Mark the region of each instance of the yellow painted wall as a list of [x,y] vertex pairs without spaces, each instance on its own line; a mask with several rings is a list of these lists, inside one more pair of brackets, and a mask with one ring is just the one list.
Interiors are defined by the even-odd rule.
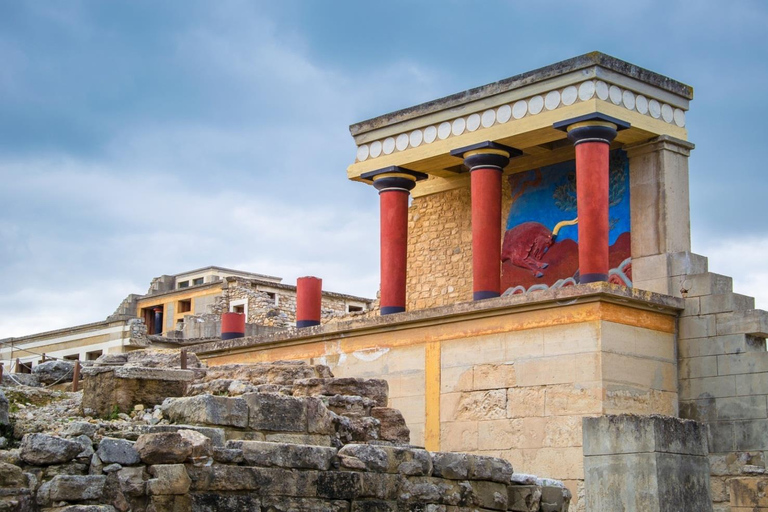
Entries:
[[[143,299],[137,302],[137,317],[142,319],[142,309],[159,306],[163,306],[164,311],[163,322],[163,332],[173,330],[177,322],[183,319],[185,315],[192,315],[195,311],[195,300],[202,297],[213,297],[222,294],[221,285],[199,289],[183,288],[167,294]],[[191,311],[179,314],[178,302],[183,300],[191,300]],[[172,309],[173,310],[172,321],[164,313]]]

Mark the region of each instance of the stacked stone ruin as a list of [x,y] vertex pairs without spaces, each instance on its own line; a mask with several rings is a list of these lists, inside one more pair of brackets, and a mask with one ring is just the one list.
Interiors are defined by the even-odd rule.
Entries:
[[[146,424],[109,432],[100,429],[98,420],[87,416],[50,432],[26,433],[17,448],[0,452],[0,510],[41,511],[221,511],[232,510],[291,511],[458,511],[509,510],[517,512],[567,512],[570,494],[559,482],[514,473],[509,462],[497,458],[459,453],[431,452],[409,444],[409,431],[400,412],[387,406],[388,386],[385,380],[334,377],[327,366],[291,362],[224,365],[206,369],[191,355],[188,369],[160,367],[175,364],[174,354],[136,353],[119,361],[106,357],[86,372],[83,405],[91,414],[108,409],[107,404],[112,403],[113,414],[122,408],[138,417],[146,410]],[[109,402],[120,387],[120,402]],[[176,397],[161,397],[163,387]],[[150,413],[152,401],[162,402]]]

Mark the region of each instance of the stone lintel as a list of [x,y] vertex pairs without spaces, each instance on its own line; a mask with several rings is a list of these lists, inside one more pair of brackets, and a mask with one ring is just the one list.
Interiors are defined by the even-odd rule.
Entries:
[[695,144],[685,140],[680,139],[667,135],[661,135],[653,139],[643,142],[626,146],[624,148],[627,152],[628,158],[633,158],[637,156],[662,150],[668,150],[682,155],[688,157],[693,149],[695,149]]
[[684,299],[607,283],[599,282],[508,296],[474,302],[469,302],[378,317],[357,319],[318,326],[309,333],[299,331],[283,332],[266,335],[203,343],[187,349],[202,358],[242,353],[269,347],[297,345],[319,341],[336,341],[341,338],[422,327],[542,310],[549,310],[556,316],[555,309],[576,304],[609,304],[632,310],[651,312],[669,317],[676,317],[684,308]]
[[82,370],[83,375],[87,376],[91,376],[109,372],[113,372],[115,378],[124,379],[149,380],[176,382],[187,382],[195,380],[199,371],[184,369],[141,367],[124,366],[118,366],[114,367],[87,367]]

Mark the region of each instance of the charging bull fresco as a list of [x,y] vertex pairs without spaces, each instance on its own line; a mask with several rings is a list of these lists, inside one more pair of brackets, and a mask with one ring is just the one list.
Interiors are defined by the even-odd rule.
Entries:
[[[577,284],[579,275],[578,254],[578,226],[575,169],[575,160],[512,175],[509,178],[512,194],[512,203],[509,214],[502,249],[502,289],[515,293]],[[625,152],[616,149],[610,153],[609,214],[609,246],[610,282],[631,287],[629,165]]]

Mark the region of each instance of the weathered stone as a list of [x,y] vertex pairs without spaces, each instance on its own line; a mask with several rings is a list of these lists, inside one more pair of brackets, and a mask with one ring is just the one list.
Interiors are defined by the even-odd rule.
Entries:
[[346,512],[350,509],[348,501],[334,500],[325,500],[309,498],[299,498],[269,497],[262,498],[262,512]]
[[191,458],[196,459],[203,457],[208,457],[212,455],[213,446],[210,438],[195,430],[183,429],[178,431],[182,438],[190,444],[192,448]]
[[146,487],[146,481],[148,476],[145,471],[144,467],[126,467],[118,471],[117,475],[120,491],[127,496],[141,496],[145,493]]
[[189,512],[192,508],[192,502],[190,497],[186,495],[153,495],[150,499],[150,504],[146,512]]
[[22,440],[20,456],[26,463],[34,465],[44,465],[57,464],[70,461],[74,458],[83,450],[79,443],[69,440],[45,434],[36,433],[34,434],[25,434]]
[[284,433],[274,433],[264,436],[264,440],[268,442],[279,443],[301,444],[319,446],[331,446],[331,437],[326,435],[314,434]]
[[370,417],[353,417],[351,418],[336,416],[335,419],[337,433],[342,440],[347,443],[356,442],[365,442],[376,441],[380,439],[379,428],[380,430],[380,423],[377,419]]
[[217,447],[214,447],[212,455],[215,462],[226,464],[239,464],[244,460],[243,451],[238,449],[233,449]]
[[9,425],[9,415],[8,417],[9,404],[8,400],[2,390],[0,390],[0,426]]
[[32,374],[36,376],[41,383],[49,385],[66,381],[71,381],[73,377],[74,367],[74,363],[69,361],[59,360],[51,360],[35,365],[32,370]]
[[76,459],[81,459],[85,458],[90,459],[94,452],[93,446],[93,442],[91,438],[85,435],[79,435],[79,436],[71,438],[71,440],[80,444],[82,451],[76,455]]
[[247,403],[249,411],[248,427],[254,430],[265,431],[298,432],[307,432],[307,399],[271,394],[247,393],[241,397]]
[[260,497],[248,494],[244,495],[229,495],[218,493],[190,493],[192,510],[199,512],[241,511],[258,511],[261,504]]
[[163,402],[162,407],[163,415],[171,421],[179,423],[194,423],[225,426],[244,427],[248,426],[248,406],[243,398],[233,398],[209,395],[199,395],[194,397],[176,398],[170,398]]
[[313,397],[306,397],[307,417],[307,432],[314,434],[324,434],[326,435],[335,433],[333,420],[333,416],[321,399]]
[[342,395],[348,395],[365,397],[373,400],[378,407],[386,407],[388,399],[388,385],[385,380],[375,379],[341,378],[314,378],[308,379],[298,380],[294,382],[294,396],[314,396],[323,395],[327,396]]
[[20,467],[8,463],[0,462],[0,488],[6,489],[18,487],[26,487],[27,483],[27,478]]
[[244,460],[251,466],[325,470],[329,470],[336,453],[336,449],[309,445],[298,445],[253,441],[228,441],[227,448],[242,450]]
[[459,505],[467,492],[467,485],[462,486],[457,482],[438,478],[426,477],[406,477],[402,482],[398,501],[408,504],[432,504]]
[[60,508],[56,508],[54,512],[118,512],[113,506],[109,505],[81,505],[71,505]]
[[508,487],[508,510],[515,512],[539,512],[541,499],[541,488],[535,485],[513,485]]
[[410,476],[429,476],[432,472],[432,462],[429,452],[421,449],[371,445],[349,444],[339,449],[339,457],[344,456],[359,460],[368,471],[386,473],[398,473]]
[[308,365],[302,362],[291,361],[287,362],[235,364],[218,365],[208,369],[205,381],[212,381],[218,379],[228,379],[244,381],[256,385],[270,384],[275,385],[292,385],[296,380],[329,376],[330,372],[327,367],[320,365]]
[[[97,359],[94,364],[97,366],[101,365],[110,366],[122,365],[130,367],[165,368],[181,368],[180,351],[175,349],[146,349],[144,350],[135,350],[118,354],[104,354]],[[205,368],[199,359],[194,353],[187,352],[187,368]]]
[[88,465],[72,461],[67,463],[47,466],[43,469],[42,476],[42,480],[49,480],[58,475],[84,475],[88,474]]
[[371,416],[380,422],[380,427],[379,431],[380,439],[396,443],[408,444],[410,441],[410,431],[401,412],[397,409],[382,407],[373,407],[370,411]]
[[348,500],[356,498],[360,493],[362,489],[362,481],[360,473],[351,472],[325,471],[318,474],[317,483],[317,495],[320,497],[333,499]]
[[84,435],[92,438],[98,429],[98,425],[83,421],[73,421],[75,422],[68,423],[62,428],[61,434],[66,437],[78,437]]
[[139,437],[134,446],[140,457],[142,462],[146,464],[172,464],[183,463],[186,459],[192,455],[192,444],[178,432],[168,432],[164,433],[144,434]]
[[4,373],[2,379],[2,385],[12,387],[19,386],[40,387],[41,384],[37,376],[33,374],[16,373],[12,374]]
[[371,412],[371,408],[375,406],[375,402],[369,398],[357,396],[339,395],[336,395],[325,398],[328,409],[336,414],[351,417],[358,417],[369,416]]
[[97,500],[102,497],[106,480],[105,476],[90,475],[84,476],[62,475],[58,475],[48,482],[43,483],[38,492],[38,502],[42,504],[54,501],[74,501]]
[[148,426],[143,429],[143,433],[172,432],[177,432],[181,430],[192,430],[201,433],[210,439],[213,446],[223,447],[226,440],[225,432],[223,428],[210,427],[206,427],[195,425],[185,425],[178,424],[174,425],[156,425]]
[[100,460],[106,464],[134,465],[140,463],[140,457],[135,448],[133,443],[124,439],[108,438],[103,438],[99,444],[97,451]]
[[85,415],[107,417],[115,412],[122,413],[130,413],[138,403],[146,406],[159,405],[168,397],[180,397],[184,395],[186,383],[182,381],[173,381],[132,378],[118,378],[113,368],[102,368],[96,367],[89,371],[83,381],[83,389],[82,410]]
[[355,500],[351,505],[351,512],[398,512],[397,502],[395,501],[371,500]]
[[486,480],[506,484],[510,483],[513,472],[513,467],[509,462],[503,459],[492,457],[473,455],[468,455],[469,467],[469,478],[475,480]]
[[149,467],[149,472],[154,478],[147,481],[147,486],[148,490],[151,495],[177,495],[186,494],[189,490],[192,482],[183,464],[158,464]]
[[463,453],[439,452],[432,453],[433,472],[433,476],[453,480],[463,480],[469,478],[470,464],[468,455]]

